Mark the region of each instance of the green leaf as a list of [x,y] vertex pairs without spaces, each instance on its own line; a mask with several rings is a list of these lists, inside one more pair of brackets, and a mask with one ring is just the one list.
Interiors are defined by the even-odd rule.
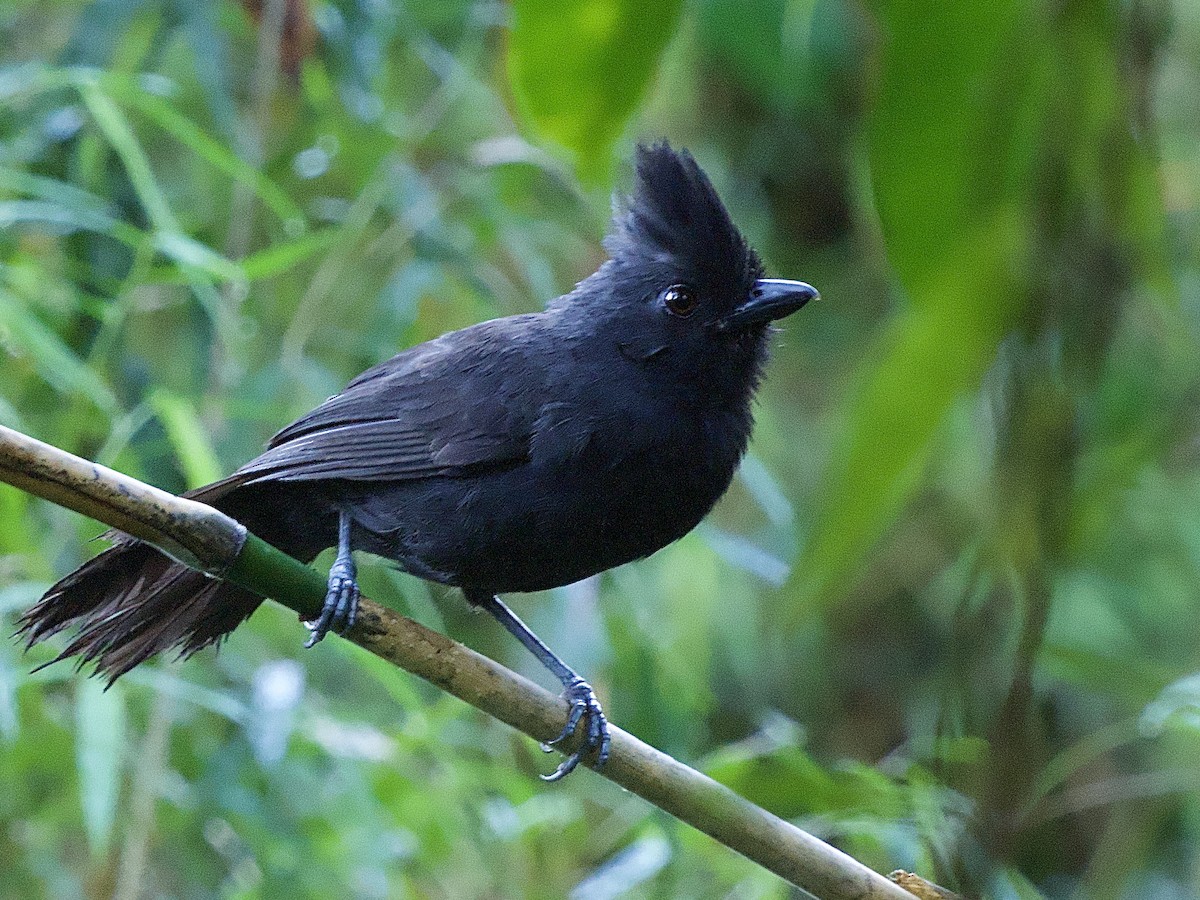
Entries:
[[285,272],[317,253],[329,248],[336,243],[338,236],[338,228],[327,228],[304,235],[288,242],[271,246],[247,256],[240,261],[242,272],[246,278],[253,281],[273,277]]
[[179,230],[164,193],[155,178],[148,158],[126,118],[109,96],[102,91],[95,80],[81,75],[79,83],[80,94],[98,126],[120,158],[132,185],[148,217],[156,230],[175,232]]
[[164,389],[155,391],[148,400],[165,430],[183,470],[189,488],[195,488],[218,480],[222,475],[222,470],[206,429],[200,421],[193,402]]
[[133,80],[108,73],[104,80],[105,88],[122,102],[136,109],[185,146],[218,170],[250,188],[255,194],[279,219],[290,227],[303,228],[304,214],[279,187],[262,173],[239,158],[229,149],[208,135],[190,119],[176,111],[163,99],[147,92]]
[[90,848],[95,855],[103,855],[110,845],[117,808],[122,767],[122,752],[125,740],[125,701],[119,683],[106,690],[102,683],[94,679],[81,679],[78,684],[76,699],[76,757],[84,824]]
[[[870,367],[849,402],[841,442],[822,490],[822,509],[793,580],[806,600],[828,601],[845,582],[920,483],[935,436],[956,397],[977,387],[1022,304],[1023,288],[1010,273],[1005,262],[1020,256],[1021,226],[1017,218],[1002,215],[988,228],[979,228],[968,243],[948,248],[947,258],[971,257],[976,267],[960,269],[950,263],[940,279],[921,286],[923,305],[913,306],[896,318],[867,355]],[[992,288],[996,294],[987,303],[982,299]],[[976,302],[961,302],[963,298],[978,298]]]
[[0,190],[22,193],[46,202],[26,201],[0,201],[0,224],[23,222],[36,222],[107,234],[132,246],[140,242],[145,237],[140,230],[111,216],[108,203],[101,198],[70,183],[9,168],[0,166]]
[[[797,610],[805,600],[829,600],[841,591],[920,482],[925,463],[947,410],[956,398],[976,389],[1003,339],[1029,312],[1032,293],[1048,311],[1063,303],[1115,302],[1122,276],[1099,281],[1087,296],[1063,298],[1046,270],[1048,254],[1060,255],[1087,238],[1099,221],[1122,239],[1097,257],[1135,258],[1145,276],[1163,282],[1162,220],[1149,157],[1128,134],[1129,103],[1120,66],[1108,49],[1118,33],[1114,17],[1097,7],[1072,7],[1069,19],[1051,25],[1028,0],[978,4],[942,4],[915,16],[910,1],[880,2],[881,31],[886,37],[878,100],[870,120],[868,148],[874,196],[889,259],[909,301],[871,354],[847,409],[844,430],[822,493],[823,508],[795,575]],[[1068,364],[1080,369],[1103,344],[1095,341],[1067,344]],[[1086,281],[1085,264],[1072,280]]]
[[645,3],[634,0],[514,0],[513,23],[508,49],[508,72],[519,114],[531,132],[569,152],[581,177],[594,183],[605,179],[611,166],[611,151],[640,102],[677,25],[682,4],[679,0]]
[[109,235],[132,246],[140,240],[140,231],[100,213],[87,209],[65,207],[53,203],[36,200],[0,200],[0,229],[19,224],[35,224],[50,227],[61,232],[92,231]]
[[[335,245],[338,241],[340,229],[335,227],[307,233],[293,240],[276,244],[245,256],[235,263],[220,255],[211,260],[210,272],[225,278],[236,274],[236,281],[252,282],[271,278],[283,274],[317,254]],[[148,268],[145,279],[148,283],[177,285],[191,283],[188,274],[177,265]],[[212,253],[211,248],[201,245],[204,251]]]
[[198,270],[214,278],[235,282],[242,282],[246,280],[240,266],[209,247],[181,232],[174,232],[162,230],[155,233],[153,242],[155,249],[174,261],[185,271]]
[[909,301],[869,351],[842,418],[844,423],[821,494],[822,508],[792,579],[795,610],[836,598],[919,483],[937,432],[955,398],[977,387],[1002,341],[1026,307],[1028,290],[1022,274],[1028,244],[1032,153],[1015,137],[1029,129],[1017,126],[1040,111],[1041,97],[1033,79],[1014,78],[1011,71],[1027,37],[1016,29],[1029,12],[1025,0],[985,4],[941,4],[914,16],[905,2],[880,3],[887,48],[884,53],[879,98],[870,120],[869,155],[876,204],[889,259]]
[[904,789],[883,773],[864,765],[849,764],[833,769],[826,769],[798,746],[757,747],[766,741],[757,735],[739,745],[730,745],[719,751],[704,767],[706,773],[748,799],[785,818],[795,818],[803,815],[820,814],[835,817],[867,809],[881,815],[902,816],[904,811]]
[[0,349],[6,341],[14,344],[21,355],[26,357],[45,381],[63,393],[78,393],[90,399],[100,410],[113,415],[120,407],[115,396],[93,371],[89,369],[55,333],[30,312],[24,302],[7,292],[0,289]]
[[152,170],[148,156],[138,140],[128,119],[109,95],[105,93],[95,73],[81,71],[76,73],[77,88],[98,127],[115,151],[153,228],[156,247],[179,263],[188,275],[191,289],[226,344],[236,341],[232,310],[225,307],[211,282],[200,275],[205,275],[240,280],[242,276],[236,264],[223,259],[219,254],[184,235]]

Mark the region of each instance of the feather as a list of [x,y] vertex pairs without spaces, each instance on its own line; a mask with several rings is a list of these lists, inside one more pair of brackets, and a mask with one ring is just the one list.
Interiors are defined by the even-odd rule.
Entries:
[[762,276],[762,265],[733,222],[711,182],[687,150],[673,150],[666,142],[638,147],[636,159],[637,182],[632,196],[616,204],[611,232],[604,242],[614,260],[627,266],[656,268],[666,264],[677,271],[690,273],[706,291],[717,294],[738,293],[738,287]]
[[[459,475],[489,467],[502,468],[527,459],[537,409],[527,412],[529,403],[506,403],[514,370],[529,369],[522,354],[495,337],[496,322],[487,322],[453,334],[454,342],[438,339],[403,352],[355,379],[343,391],[274,436],[267,451],[234,473],[245,484],[326,479],[403,481],[439,475]],[[537,385],[542,378],[534,371],[527,380],[517,383]],[[462,378],[468,368],[474,378]]]

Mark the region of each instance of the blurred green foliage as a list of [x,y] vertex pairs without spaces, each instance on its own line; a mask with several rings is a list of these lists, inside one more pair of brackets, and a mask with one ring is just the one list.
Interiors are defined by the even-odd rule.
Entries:
[[[517,605],[544,637],[597,685],[615,721],[884,871],[902,866],[979,896],[1188,897],[1200,894],[1200,640],[1200,375],[1200,8],[1186,0],[994,0],[988,4],[837,0],[700,0],[652,5],[586,0],[175,3],[162,0],[10,0],[0,13],[0,421],[175,491],[207,481],[256,453],[272,432],[399,348],[485,318],[535,309],[596,267],[611,187],[626,184],[632,140],[668,137],[701,159],[774,274],[813,281],[826,299],[787,323],[759,405],[757,437],[729,495],[697,532],[648,560]],[[305,654],[295,619],[268,606],[215,654],[142,668],[106,694],[62,665],[28,674],[51,654],[0,641],[0,897],[785,897],[779,880],[586,772],[550,789],[533,776],[549,764],[525,739],[337,640]],[[92,553],[100,526],[0,487],[0,613],[6,626],[54,579]],[[450,594],[377,564],[365,571],[367,593],[541,678],[519,649]]]
[[581,176],[592,182],[608,174],[614,146],[638,105],[677,24],[682,0],[666,0],[648,5],[637,0],[570,0],[553,4],[538,0],[517,0],[513,3],[507,55],[508,71],[517,105],[530,129],[570,153]]

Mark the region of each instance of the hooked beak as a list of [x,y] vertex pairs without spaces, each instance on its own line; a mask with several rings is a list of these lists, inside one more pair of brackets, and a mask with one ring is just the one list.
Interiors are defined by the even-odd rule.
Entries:
[[760,325],[788,316],[819,296],[818,291],[807,283],[782,279],[759,279],[754,284],[747,299],[730,313],[711,323],[711,327],[718,332],[726,332],[754,325]]

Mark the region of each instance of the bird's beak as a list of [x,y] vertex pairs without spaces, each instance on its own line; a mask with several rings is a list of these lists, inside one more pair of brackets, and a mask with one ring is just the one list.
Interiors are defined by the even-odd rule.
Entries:
[[817,289],[804,282],[780,279],[759,279],[754,284],[747,299],[730,313],[711,323],[711,327],[718,332],[726,332],[754,325],[761,325],[788,316],[819,296]]

